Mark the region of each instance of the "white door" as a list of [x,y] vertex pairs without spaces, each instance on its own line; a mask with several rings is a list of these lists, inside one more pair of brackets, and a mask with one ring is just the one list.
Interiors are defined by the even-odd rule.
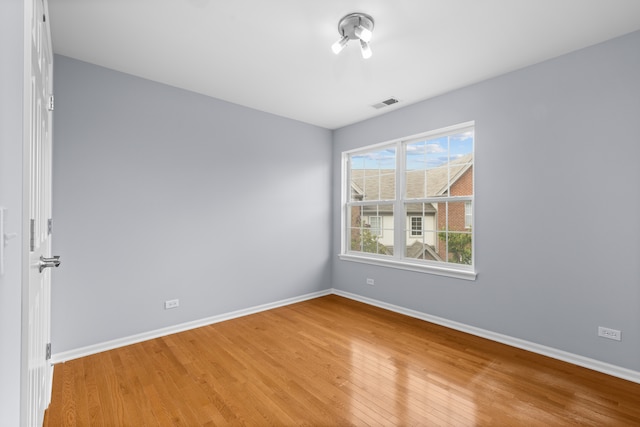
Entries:
[[50,225],[51,213],[52,113],[53,106],[52,89],[52,50],[46,0],[28,0],[26,6],[27,28],[31,28],[30,41],[30,79],[27,83],[28,100],[25,100],[25,120],[28,126],[25,156],[25,171],[28,175],[25,198],[25,221],[29,224],[28,287],[27,297],[28,319],[22,319],[29,323],[23,336],[26,347],[25,358],[28,383],[23,397],[26,401],[26,426],[42,426],[44,413],[50,401],[52,370],[49,360],[50,346],[50,297],[51,271],[50,267],[57,263],[51,257]]

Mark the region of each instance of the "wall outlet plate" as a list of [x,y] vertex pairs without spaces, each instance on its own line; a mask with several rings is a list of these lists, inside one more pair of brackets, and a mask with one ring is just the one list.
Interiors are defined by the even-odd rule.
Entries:
[[179,299],[175,299],[173,300],[169,300],[165,301],[164,306],[165,310],[179,307]]
[[621,332],[622,331],[599,326],[601,327],[598,327],[598,336],[614,340],[621,341]]
[[367,278],[366,280],[366,284],[369,285],[374,286],[375,284],[375,282],[373,278]]

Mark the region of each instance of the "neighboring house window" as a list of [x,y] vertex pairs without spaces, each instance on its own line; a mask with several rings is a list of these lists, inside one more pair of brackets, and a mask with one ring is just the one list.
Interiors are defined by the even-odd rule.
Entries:
[[382,216],[370,216],[369,219],[369,223],[372,236],[376,236],[381,237],[382,235],[383,228],[382,227]]
[[[474,126],[472,122],[408,138],[361,148],[343,153],[343,243],[340,259],[384,265],[468,279],[475,279],[473,210],[474,198]],[[387,233],[382,244],[382,230]],[[383,229],[382,216],[386,216]]]
[[417,217],[414,216],[410,217],[410,233],[412,237],[418,236],[422,236],[423,234],[423,218],[421,217]]

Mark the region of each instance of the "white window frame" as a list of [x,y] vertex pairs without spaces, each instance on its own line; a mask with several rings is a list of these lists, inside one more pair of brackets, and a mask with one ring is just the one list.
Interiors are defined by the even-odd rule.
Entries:
[[[439,261],[416,259],[405,257],[404,251],[395,248],[405,248],[407,235],[411,234],[411,220],[408,226],[410,233],[402,232],[407,228],[406,220],[407,216],[405,207],[406,203],[432,203],[434,198],[416,199],[405,199],[405,171],[406,145],[419,139],[429,139],[470,131],[474,132],[473,152],[475,152],[476,141],[475,134],[475,122],[471,121],[457,125],[398,139],[342,152],[342,198],[341,207],[342,211],[341,238],[341,251],[339,255],[340,260],[370,264],[467,280],[475,280],[477,276],[475,261],[475,235],[476,227],[472,223],[469,231],[472,235],[472,248],[471,252],[472,260],[470,265]],[[396,146],[396,196],[393,201],[394,223],[394,255],[386,255],[351,251],[347,229],[350,223],[349,210],[350,206],[359,206],[362,202],[350,202],[351,182],[349,160],[351,156],[360,153],[367,153],[377,149]],[[474,195],[468,196],[448,196],[438,196],[437,202],[471,202],[472,213],[474,210]],[[474,186],[476,166],[475,157],[472,170]],[[471,215],[471,222],[475,222],[475,215]]]

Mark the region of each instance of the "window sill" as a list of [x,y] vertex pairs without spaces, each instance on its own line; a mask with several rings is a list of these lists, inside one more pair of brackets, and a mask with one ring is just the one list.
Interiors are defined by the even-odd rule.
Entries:
[[461,269],[430,265],[419,263],[414,263],[402,260],[361,256],[352,254],[340,254],[338,258],[344,261],[356,262],[404,270],[437,275],[472,281],[476,280],[477,274],[474,270]]

